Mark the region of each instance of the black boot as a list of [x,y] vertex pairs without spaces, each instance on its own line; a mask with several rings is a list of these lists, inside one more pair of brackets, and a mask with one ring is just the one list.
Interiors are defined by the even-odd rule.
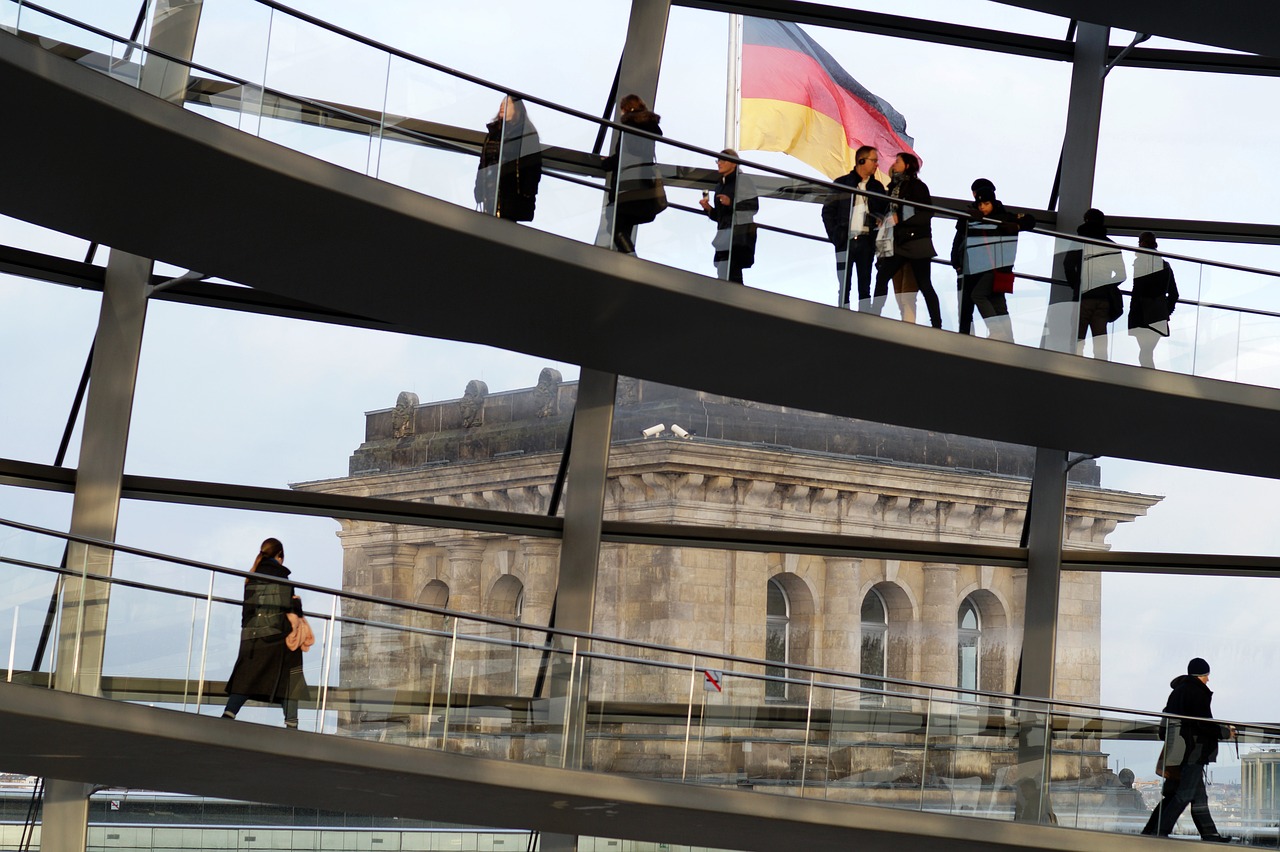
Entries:
[[621,230],[614,234],[614,245],[618,251],[627,254],[635,254],[635,246],[628,234]]

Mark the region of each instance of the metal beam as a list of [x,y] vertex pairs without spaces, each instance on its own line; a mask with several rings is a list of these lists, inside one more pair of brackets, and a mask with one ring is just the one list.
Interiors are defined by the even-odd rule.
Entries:
[[[1133,848],[1133,836],[769,794],[570,770],[243,723],[0,682],[0,765],[15,771],[68,777],[78,781],[363,813],[578,834],[601,834],[624,839],[705,846],[711,836],[719,848],[771,852],[801,837],[811,848],[832,849],[854,846],[862,852],[1006,852],[1040,850],[1067,852],[1126,852]],[[1151,849],[1179,849],[1174,841],[1152,840]]]
[[[1060,231],[1071,232],[1082,220],[1083,214],[1091,205],[1102,107],[1109,28],[1081,22],[1076,30],[1076,48],[1070,87],[1067,119],[1057,187],[1061,187],[1057,221]],[[1044,347],[1059,352],[1074,352],[1076,345],[1076,326],[1079,314],[1078,296],[1067,283],[1062,261],[1072,244],[1060,239],[1055,250],[1053,277],[1045,320]]]
[[[408,325],[432,336],[488,344],[610,372],[737,397],[914,427],[1060,449],[1267,476],[1280,475],[1280,457],[1268,451],[1280,426],[1280,392],[1270,389],[1189,377],[934,332],[747,288],[729,287],[708,278],[627,257],[489,217],[339,168],[177,109],[0,32],[0,108],[24,117],[11,134],[0,134],[0,158],[22,158],[34,180],[15,182],[0,197],[2,212],[139,253],[163,251],[168,261],[337,311]],[[1163,418],[1204,429],[1229,420],[1237,433],[1231,442],[1187,442],[1175,434],[1147,435],[1112,428],[1112,423]],[[653,358],[652,352],[682,352],[710,328],[731,329],[742,339],[770,340],[770,347],[700,346],[697,358]],[[159,208],[143,222],[127,222],[110,210],[76,198],[133,197],[139,209]],[[269,233],[283,217],[293,224],[290,245],[242,239],[244,233]],[[174,195],[203,199],[178,221],[161,212]],[[427,252],[434,258],[430,274],[409,290],[401,282]],[[101,130],[101,144],[85,147],[72,131],[90,118]],[[852,376],[840,366],[854,359],[887,366],[873,374]],[[157,161],[173,166],[160,181],[144,167]],[[907,376],[921,386],[918,394],[900,393]],[[777,351],[789,353],[785,367],[777,363]],[[459,279],[486,285],[457,287]]]

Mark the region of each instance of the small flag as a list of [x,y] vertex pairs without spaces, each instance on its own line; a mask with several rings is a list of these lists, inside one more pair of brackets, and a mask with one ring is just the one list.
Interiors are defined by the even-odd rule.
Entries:
[[886,101],[867,90],[837,63],[834,58],[794,23],[751,17],[744,18],[741,66],[740,150],[782,151],[803,161],[833,179],[853,170],[855,150],[864,144],[877,148],[882,156],[881,167],[884,171],[898,152],[914,153],[912,136],[907,135],[905,118]]

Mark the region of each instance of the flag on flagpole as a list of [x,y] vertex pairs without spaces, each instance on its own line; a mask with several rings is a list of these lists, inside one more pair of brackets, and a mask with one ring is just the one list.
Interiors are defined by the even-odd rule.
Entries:
[[784,152],[801,160],[833,179],[853,170],[855,149],[865,144],[877,148],[886,161],[903,151],[914,153],[912,137],[906,133],[906,120],[892,105],[863,87],[827,52],[794,23],[747,17],[743,27],[741,68],[740,149]]

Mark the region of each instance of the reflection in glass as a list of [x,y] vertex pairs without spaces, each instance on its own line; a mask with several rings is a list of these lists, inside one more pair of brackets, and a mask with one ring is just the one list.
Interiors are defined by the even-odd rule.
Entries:
[[882,677],[886,674],[887,634],[887,615],[883,600],[878,592],[873,589],[868,591],[861,608],[861,659],[860,671],[865,674]]
[[957,684],[961,689],[978,690],[979,679],[980,641],[981,635],[978,611],[967,597],[959,608],[958,619],[957,667],[958,673]]
[[[780,582],[776,579],[769,579],[767,596],[767,617],[765,647],[765,659],[782,665],[766,667],[766,675],[772,678],[785,678],[785,665],[788,661],[790,622],[790,602]],[[787,695],[787,684],[779,680],[771,680],[766,683],[766,698],[785,699]]]

